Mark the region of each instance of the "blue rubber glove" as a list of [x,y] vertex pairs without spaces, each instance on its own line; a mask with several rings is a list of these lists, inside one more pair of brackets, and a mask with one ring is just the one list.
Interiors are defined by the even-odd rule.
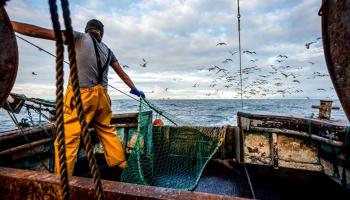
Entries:
[[145,98],[145,95],[142,91],[135,88],[131,90],[130,93],[135,95],[139,97]]

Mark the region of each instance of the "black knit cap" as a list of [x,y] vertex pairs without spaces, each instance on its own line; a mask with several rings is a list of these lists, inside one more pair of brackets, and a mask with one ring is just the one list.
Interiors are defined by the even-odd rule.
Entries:
[[100,21],[96,19],[92,19],[88,21],[85,28],[85,32],[86,32],[90,29],[94,28],[100,30],[101,34],[101,38],[103,36],[104,28],[104,26],[101,21]]

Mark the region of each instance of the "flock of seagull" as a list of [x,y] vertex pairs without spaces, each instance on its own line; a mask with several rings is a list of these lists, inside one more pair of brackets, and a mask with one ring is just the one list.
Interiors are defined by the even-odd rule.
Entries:
[[[203,93],[205,96],[220,95],[220,91],[223,95],[225,90],[235,91],[233,98],[238,98],[242,96],[245,98],[255,98],[259,96],[273,96],[280,95],[283,97],[297,93],[300,94],[304,93],[300,86],[304,82],[300,79],[303,66],[295,66],[287,65],[288,55],[280,54],[275,57],[275,64],[273,64],[262,66],[258,66],[257,63],[259,59],[254,57],[257,55],[257,51],[244,50],[242,55],[247,55],[249,58],[250,67],[244,67],[240,70],[233,71],[221,66],[219,64],[207,67],[198,68],[199,71],[207,71],[207,75],[212,78],[210,84],[201,84],[198,82],[193,83],[192,87],[195,88],[203,87],[201,88],[210,87],[205,89],[210,92]],[[329,76],[328,74],[316,71],[310,76],[305,79],[310,79],[323,78]],[[222,61],[222,64],[229,64],[234,62],[233,56],[237,55],[239,51],[227,51],[232,56]],[[305,48],[308,49],[314,44],[321,40],[321,37],[317,37],[315,41],[305,43]],[[334,90],[333,86],[328,88],[317,88],[316,91],[321,92],[326,92],[329,90]],[[144,57],[139,67],[146,68],[148,63]],[[224,42],[220,42],[215,45],[218,46],[225,46],[228,44]],[[313,65],[316,63],[309,61],[306,63]],[[127,65],[122,65],[123,68],[131,68]],[[169,92],[168,86],[163,92]],[[36,76],[38,74],[32,71],[32,75]],[[333,95],[325,98],[331,98],[335,96]],[[310,98],[305,95],[306,100]],[[241,82],[242,84],[242,91],[241,88]],[[153,91],[149,93],[155,93]],[[173,80],[176,81],[175,77]]]
[[[241,95],[245,98],[254,98],[258,96],[280,96],[284,97],[297,93],[300,97],[304,92],[301,86],[303,82],[301,78],[303,66],[295,66],[287,65],[288,55],[280,54],[275,57],[275,64],[266,65],[262,67],[255,64],[259,59],[253,57],[258,54],[256,51],[244,50],[242,55],[247,54],[251,59],[248,61],[254,65],[242,68],[242,70],[230,71],[223,67],[216,65],[205,68],[197,69],[200,71],[207,71],[210,75],[210,77],[214,77],[208,87],[215,90],[215,92],[205,93],[206,96],[215,95],[228,89],[236,91],[234,97],[238,99]],[[306,77],[306,79],[310,79],[323,78],[328,76],[328,74],[315,71],[310,77]],[[319,37],[314,41],[305,43],[305,48],[309,50],[311,45],[318,42],[321,38]],[[316,91],[321,92],[326,92],[329,90],[334,90],[333,86],[327,89],[323,88],[316,88]],[[233,58],[226,58],[222,63],[232,62]],[[228,51],[228,53],[233,56],[239,52]],[[227,45],[225,42],[221,42],[216,45],[217,46]],[[200,83],[196,83],[191,87],[198,87]],[[309,61],[308,64],[314,65],[314,62]],[[242,75],[242,91],[241,88],[241,73]],[[333,95],[325,98],[331,98],[335,96]],[[310,98],[305,95],[306,100]]]

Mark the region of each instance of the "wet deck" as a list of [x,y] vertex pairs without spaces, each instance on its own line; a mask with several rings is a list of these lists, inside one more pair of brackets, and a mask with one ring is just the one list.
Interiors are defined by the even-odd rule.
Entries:
[[[307,172],[299,170],[292,170],[282,169],[276,170],[262,166],[247,166],[255,193],[256,199],[303,199],[307,198],[312,199],[348,199],[350,195],[350,190],[347,190],[323,174],[312,172]],[[208,165],[195,191],[211,193],[217,194],[237,196],[241,197],[252,198],[252,197],[243,166],[236,163],[226,163],[212,161]]]
[[[251,180],[255,193],[256,199],[266,199],[270,200],[279,199],[302,199],[306,198],[315,199],[347,199],[350,195],[350,190],[346,190],[340,185],[321,173],[284,169],[275,170],[270,167],[247,165]],[[238,197],[252,198],[251,193],[243,165],[227,161],[215,160],[209,162],[197,186],[194,191],[201,192]],[[119,176],[116,174],[121,171],[115,168],[109,168],[103,163],[103,159],[98,159],[100,162],[102,178],[117,181]],[[81,166],[87,166],[87,163],[81,162],[76,168],[76,175],[83,175],[88,177],[88,171],[82,170]]]

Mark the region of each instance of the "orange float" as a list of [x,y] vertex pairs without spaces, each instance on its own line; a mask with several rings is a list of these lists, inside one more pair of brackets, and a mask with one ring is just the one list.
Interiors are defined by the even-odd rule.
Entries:
[[157,118],[159,119],[155,119],[153,122],[153,125],[156,126],[163,126],[164,124],[164,123],[161,119]]

